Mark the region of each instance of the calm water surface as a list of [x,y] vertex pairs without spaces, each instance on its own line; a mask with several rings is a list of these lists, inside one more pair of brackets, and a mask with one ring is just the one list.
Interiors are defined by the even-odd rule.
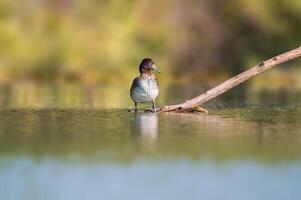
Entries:
[[56,200],[65,199],[151,199],[261,199],[291,199],[301,199],[301,108],[297,106],[275,107],[259,107],[249,106],[245,108],[212,110],[209,115],[197,114],[163,114],[143,113],[135,114],[122,109],[110,110],[76,109],[5,109],[0,112],[0,199]]

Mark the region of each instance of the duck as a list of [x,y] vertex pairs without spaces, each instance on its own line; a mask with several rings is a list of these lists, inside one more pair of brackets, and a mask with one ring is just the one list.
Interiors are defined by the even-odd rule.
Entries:
[[130,96],[133,101],[135,106],[135,110],[133,111],[137,112],[138,111],[137,107],[139,102],[140,103],[152,103],[152,112],[154,112],[158,111],[155,104],[155,101],[159,93],[159,84],[157,79],[153,72],[157,72],[160,73],[159,69],[151,58],[144,58],[141,62],[139,66],[139,68],[140,76],[136,77],[133,81],[130,90]]

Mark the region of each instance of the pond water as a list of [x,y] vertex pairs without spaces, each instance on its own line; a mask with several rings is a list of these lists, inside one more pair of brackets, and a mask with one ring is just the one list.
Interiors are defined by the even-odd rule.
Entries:
[[101,109],[4,109],[0,111],[0,197],[5,200],[18,199],[38,200],[83,199],[151,199],[261,199],[291,199],[301,199],[301,192],[299,188],[301,184],[301,106],[247,106],[240,108],[210,110],[210,114],[175,114],[131,113],[124,109],[105,110]]

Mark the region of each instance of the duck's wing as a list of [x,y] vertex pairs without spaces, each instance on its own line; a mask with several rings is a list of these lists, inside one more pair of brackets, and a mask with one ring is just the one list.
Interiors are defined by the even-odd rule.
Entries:
[[139,77],[138,77],[134,79],[132,83],[130,91],[131,95],[134,93],[142,93],[146,92],[143,86],[142,85],[141,81]]
[[148,83],[141,79],[141,77],[138,77],[133,80],[132,85],[130,91],[130,95],[133,100],[138,102],[142,102],[146,101],[145,98],[147,98],[147,88],[144,84]]
[[131,87],[130,91],[131,91],[132,94],[132,90],[133,91],[135,87],[139,87],[140,86],[139,77],[136,77],[133,81]]

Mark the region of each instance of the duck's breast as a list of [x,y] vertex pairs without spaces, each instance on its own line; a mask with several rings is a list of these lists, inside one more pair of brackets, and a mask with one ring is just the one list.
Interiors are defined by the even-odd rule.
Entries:
[[155,100],[159,93],[159,90],[158,85],[156,80],[152,78],[141,78],[139,79],[135,79],[132,86],[131,91],[131,97],[135,102],[139,103],[150,102],[154,100]]
[[158,84],[156,80],[157,79],[149,79],[148,82],[147,86],[148,88],[148,95],[152,101],[153,100],[156,99],[157,95],[158,97],[159,89]]

